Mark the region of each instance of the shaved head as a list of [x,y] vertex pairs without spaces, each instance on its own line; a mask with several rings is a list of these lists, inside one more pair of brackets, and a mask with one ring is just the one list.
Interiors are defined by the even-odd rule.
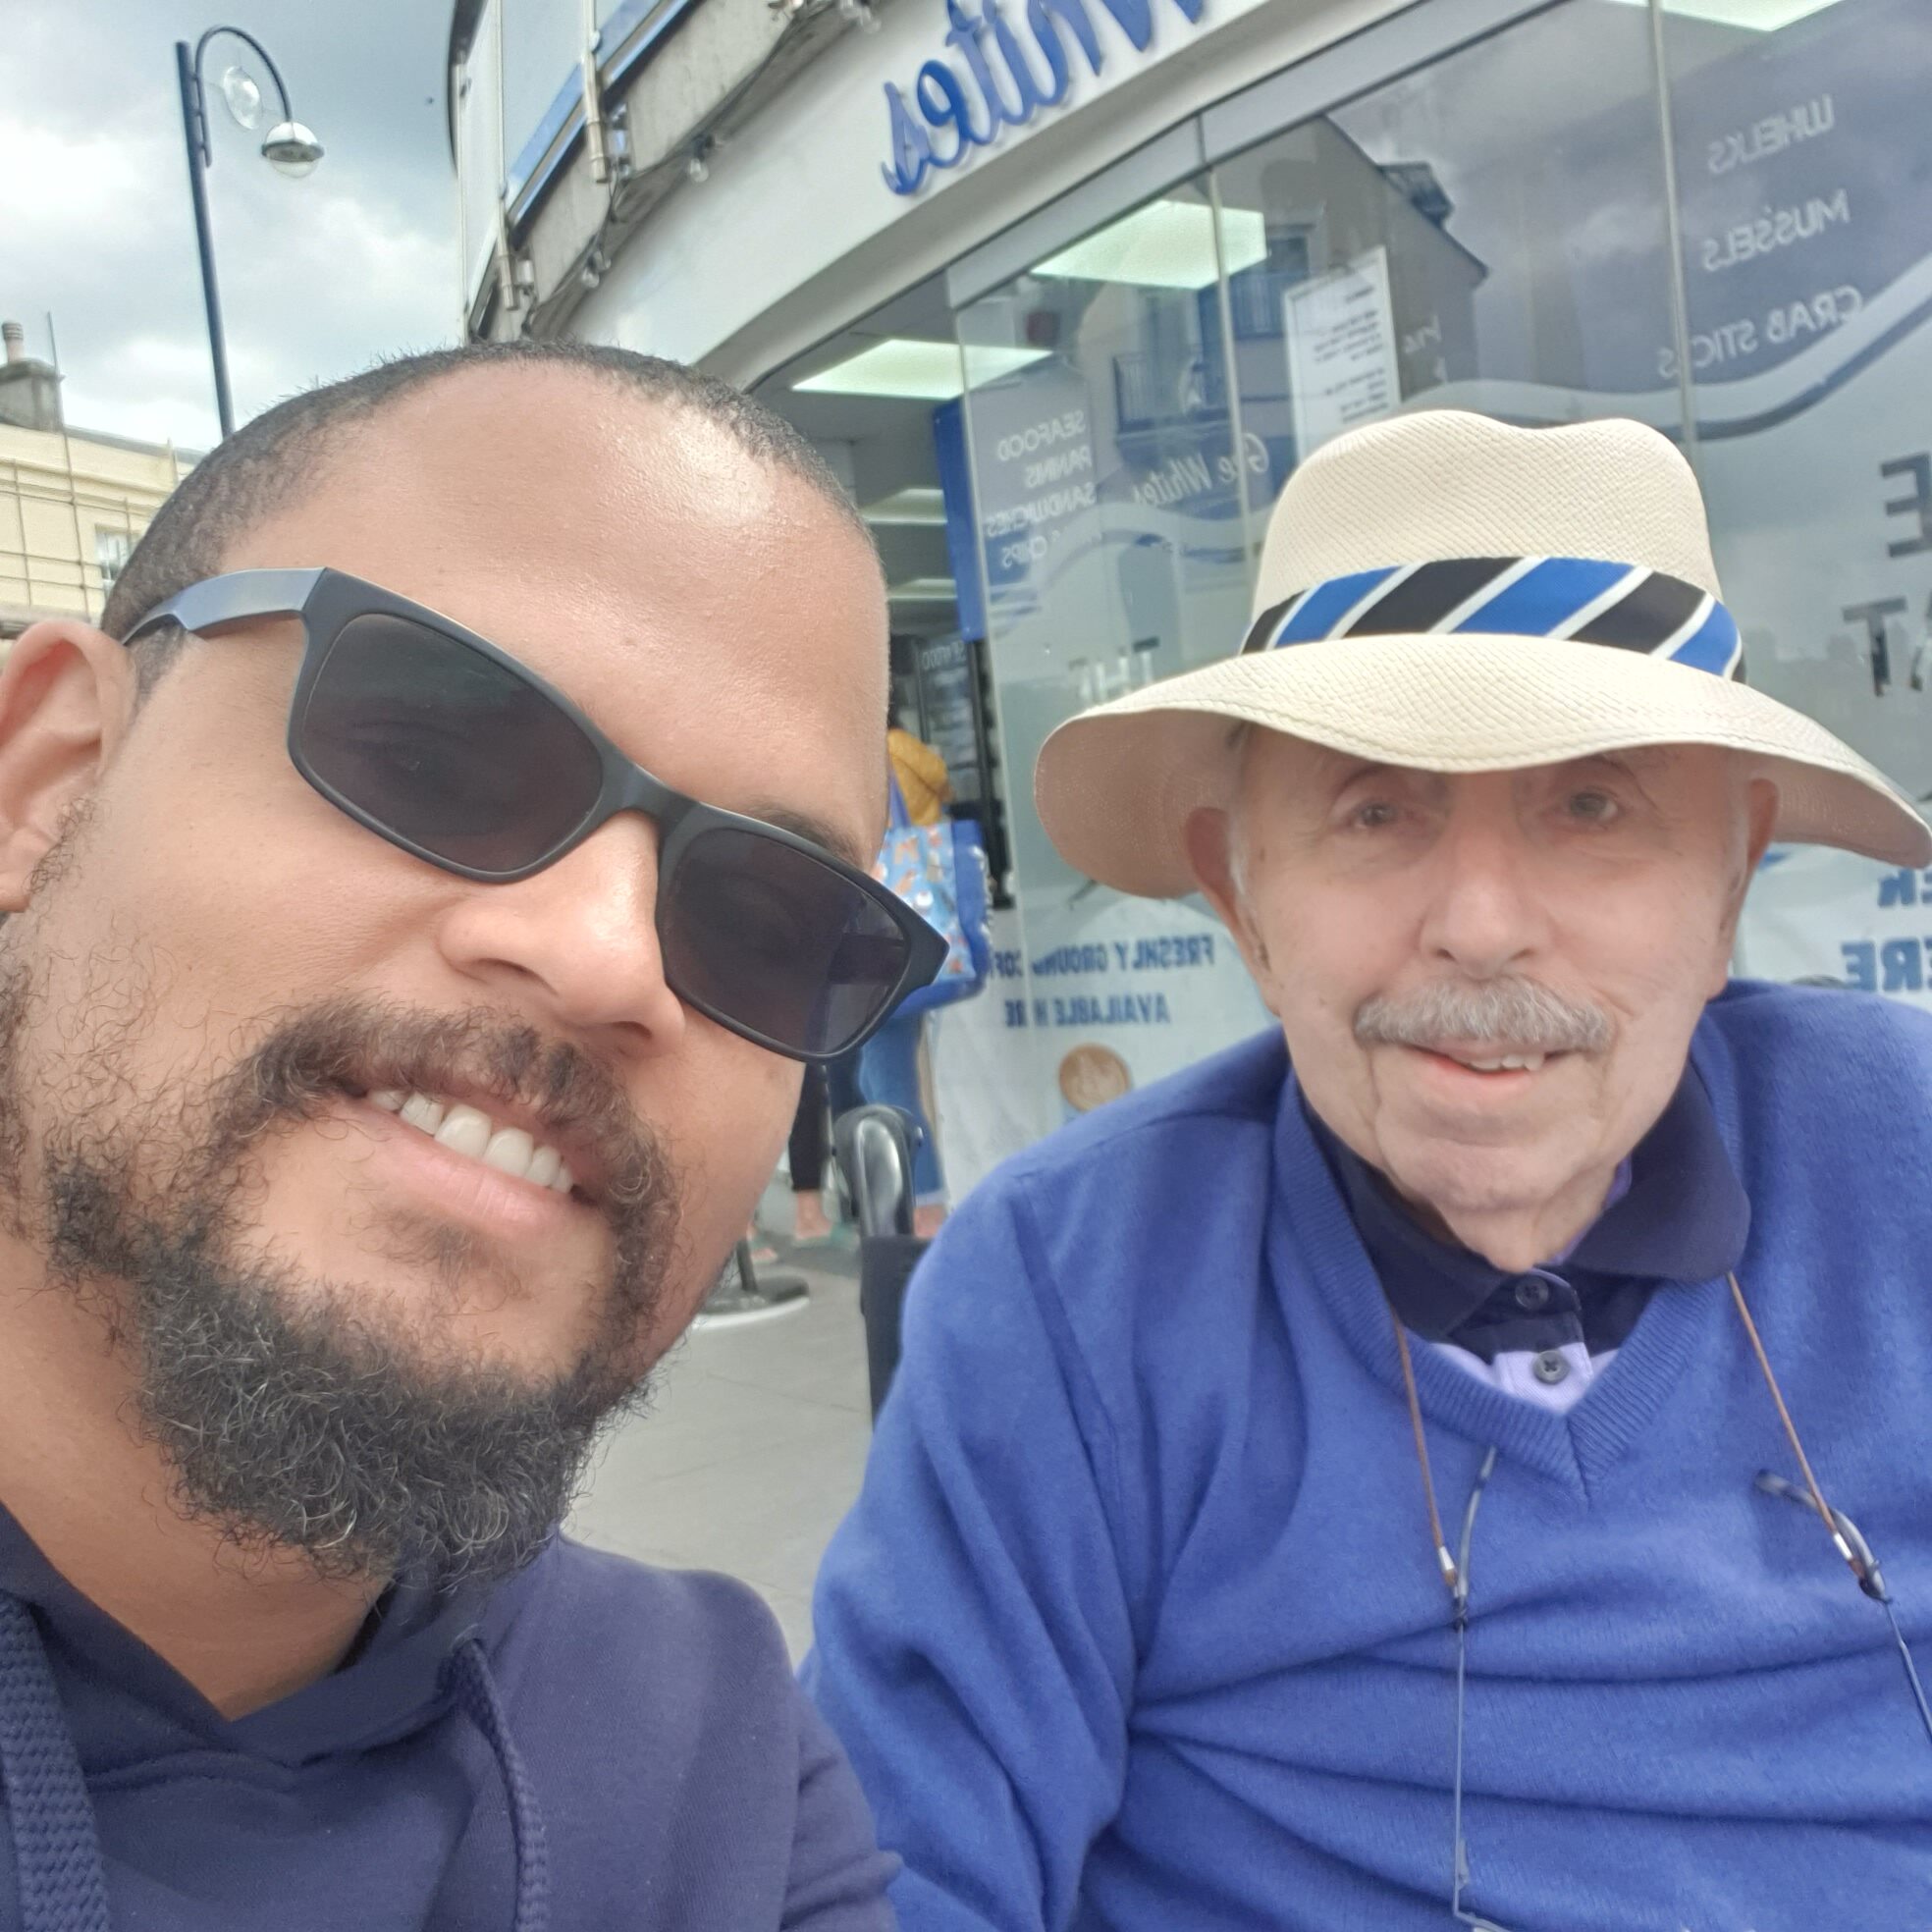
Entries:
[[[292,397],[249,421],[195,466],[162,507],[120,573],[101,619],[106,633],[123,637],[144,614],[190,585],[221,572],[240,539],[300,501],[348,451],[394,416],[400,403],[427,387],[467,372],[491,369],[576,374],[618,393],[702,418],[724,433],[745,454],[805,482],[871,547],[872,535],[840,482],[808,441],[788,423],[730,385],[671,361],[603,345],[564,340],[477,344],[387,360],[355,376]],[[134,649],[143,696],[179,655],[186,634],[172,624],[147,634]]]

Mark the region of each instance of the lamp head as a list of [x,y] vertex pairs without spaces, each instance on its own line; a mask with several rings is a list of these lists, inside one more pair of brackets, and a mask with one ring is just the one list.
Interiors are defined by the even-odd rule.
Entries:
[[323,147],[310,129],[298,122],[287,121],[272,128],[262,142],[261,153],[278,172],[292,179],[298,179],[311,173],[323,156]]

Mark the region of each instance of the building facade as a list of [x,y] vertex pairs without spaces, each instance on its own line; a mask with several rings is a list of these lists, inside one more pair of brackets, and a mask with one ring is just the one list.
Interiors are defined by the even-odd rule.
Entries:
[[[1235,649],[1268,510],[1293,465],[1334,433],[1396,409],[1468,406],[1529,424],[1634,415],[1677,438],[1700,473],[1751,679],[1839,731],[1923,800],[1932,787],[1932,135],[1918,81],[1932,67],[1932,8],[1917,0],[633,0],[620,7],[463,0],[453,26],[453,129],[462,188],[465,293],[477,335],[577,334],[691,360],[752,388],[825,449],[880,535],[891,581],[899,692],[999,857],[998,970],[987,996],[943,1014],[935,1041],[942,1137],[959,1179],[1066,1117],[1250,1031],[1266,1018],[1203,904],[1130,901],[1069,872],[1029,805],[1032,760],[1048,729],[1087,704]],[[1774,851],[1753,889],[1739,963],[1771,978],[1827,977],[1932,1003],[1932,880],[1816,851]]]
[[98,619],[117,573],[158,509],[193,461],[168,445],[156,446],[66,427],[55,371],[52,365],[27,355],[20,324],[4,324],[5,360],[0,360],[0,652],[30,623],[54,616]]

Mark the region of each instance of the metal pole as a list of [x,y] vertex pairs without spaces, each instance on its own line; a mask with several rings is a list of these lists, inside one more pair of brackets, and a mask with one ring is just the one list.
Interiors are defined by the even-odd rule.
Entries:
[[585,47],[581,65],[582,87],[587,144],[594,183],[609,183],[612,174],[602,101],[598,60],[599,34],[596,0],[583,0]]
[[221,435],[226,440],[234,428],[223,329],[210,232],[205,186],[205,128],[196,75],[188,43],[177,41],[176,52],[184,129]]

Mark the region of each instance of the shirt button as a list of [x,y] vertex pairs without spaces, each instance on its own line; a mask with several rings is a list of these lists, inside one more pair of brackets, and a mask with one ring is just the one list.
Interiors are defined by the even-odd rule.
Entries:
[[1532,1361],[1532,1372],[1538,1380],[1546,1385],[1554,1386],[1566,1380],[1571,1371],[1569,1363],[1560,1351],[1550,1350],[1538,1354]]
[[1514,1298],[1519,1308],[1527,1312],[1537,1312],[1544,1308],[1548,1302],[1550,1294],[1549,1284],[1539,1278],[1530,1277],[1519,1281],[1514,1292]]

